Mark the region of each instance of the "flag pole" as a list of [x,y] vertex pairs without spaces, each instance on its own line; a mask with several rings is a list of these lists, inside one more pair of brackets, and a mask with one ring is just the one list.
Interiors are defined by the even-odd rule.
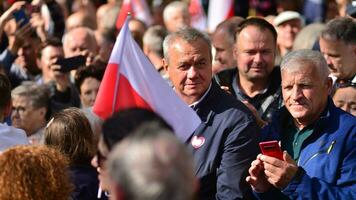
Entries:
[[[120,72],[118,67],[117,74],[117,78],[115,84],[114,96],[114,100],[112,106],[112,114],[114,114],[116,105],[118,89],[119,80],[119,76]],[[123,27],[120,31],[120,33],[123,29],[128,28],[128,24],[131,18],[131,13],[129,12],[128,11],[125,23]],[[122,49],[119,56],[119,60],[122,60],[123,53]],[[125,46],[126,40],[124,40],[123,43],[123,47]],[[126,33],[121,33],[124,34]]]

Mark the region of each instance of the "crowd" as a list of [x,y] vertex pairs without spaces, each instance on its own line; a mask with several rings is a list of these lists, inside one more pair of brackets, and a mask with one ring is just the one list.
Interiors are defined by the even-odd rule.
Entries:
[[[194,26],[197,1],[202,7],[202,12],[211,12],[210,3],[215,0],[163,0],[137,1],[142,12],[150,13],[150,17],[140,18],[138,13],[133,13],[128,25],[132,36],[152,64],[154,68],[182,101],[194,110],[201,120],[201,125],[183,141],[177,138],[171,125],[155,112],[140,108],[129,108],[117,112],[105,120],[100,119],[92,109],[119,30],[120,12],[126,9],[127,0],[41,0],[25,1],[7,0],[0,4],[0,200],[27,200],[63,199],[84,200],[107,199],[134,200],[243,199],[356,199],[356,1],[316,1],[244,0],[234,1],[234,15],[220,22],[214,29]],[[261,142],[278,141],[277,148],[263,149]],[[280,153],[281,157],[272,156],[268,151]]]

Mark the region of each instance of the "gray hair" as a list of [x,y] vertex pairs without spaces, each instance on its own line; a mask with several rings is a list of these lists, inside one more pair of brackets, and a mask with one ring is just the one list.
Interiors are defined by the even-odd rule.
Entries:
[[65,33],[62,39],[63,47],[65,49],[66,49],[69,41],[70,36],[71,37],[73,37],[73,32],[77,31],[79,29],[83,29],[88,36],[90,41],[91,42],[96,46],[97,46],[97,42],[95,36],[95,34],[93,30],[87,27],[81,26],[82,27],[78,27],[74,28],[71,30]]
[[162,26],[158,25],[157,25],[149,28],[148,28],[143,37],[143,41],[144,45],[149,47],[153,52],[162,58],[163,58],[163,41],[164,39],[168,34],[167,30]]
[[[285,70],[289,72],[295,72],[300,70],[300,68],[304,66],[303,63],[309,63],[316,67],[320,76],[321,79],[327,79],[330,72],[329,71],[327,63],[325,59],[322,54],[318,51],[311,50],[307,49],[301,49],[303,50],[299,50],[293,51],[284,56],[283,60],[282,60],[280,68],[281,68],[281,71]],[[293,65],[296,63],[302,63],[298,65]]]
[[154,123],[142,125],[133,135],[129,136],[117,145],[109,156],[108,161],[108,167],[109,175],[121,190],[127,199],[136,200],[181,200],[192,199],[194,191],[194,186],[193,159],[191,154],[189,154],[184,145],[175,137],[173,133],[166,129],[163,129]]
[[172,33],[171,33],[164,39],[163,43],[163,47],[164,57],[167,62],[169,62],[169,50],[172,45],[176,40],[180,39],[189,43],[197,40],[200,39],[205,42],[208,45],[209,49],[209,53],[212,60],[211,49],[211,43],[209,37],[205,34],[193,28],[183,28],[176,32]]
[[36,108],[41,108],[43,107],[48,108],[49,106],[49,91],[47,87],[43,85],[39,85],[34,82],[30,81],[24,81],[26,82],[22,82],[22,84],[13,89],[11,93],[12,98],[21,97],[25,97],[29,98],[31,102],[30,102],[33,107]]
[[166,21],[170,19],[171,15],[171,13],[177,11],[175,10],[180,10],[188,14],[189,16],[189,12],[187,3],[186,3],[182,1],[173,1],[166,6],[163,11],[163,17],[164,21]]
[[334,40],[340,40],[347,44],[349,44],[356,45],[356,39],[355,35],[356,31],[356,21],[350,18],[346,17],[339,17],[341,18],[336,18],[330,21],[326,24],[326,28],[322,31],[321,36],[322,38]]

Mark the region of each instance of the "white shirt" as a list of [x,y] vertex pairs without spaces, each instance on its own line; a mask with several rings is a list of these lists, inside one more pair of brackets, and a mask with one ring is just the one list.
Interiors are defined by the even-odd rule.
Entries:
[[29,143],[28,139],[24,130],[16,128],[13,127],[3,123],[0,123],[0,152],[2,152],[9,148],[13,146],[20,145],[25,145],[29,144]]

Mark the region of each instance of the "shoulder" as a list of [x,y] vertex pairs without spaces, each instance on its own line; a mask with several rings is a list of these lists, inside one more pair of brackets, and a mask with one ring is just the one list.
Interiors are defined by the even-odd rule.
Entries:
[[240,101],[225,91],[221,89],[216,85],[215,84],[215,88],[213,84],[212,90],[214,98],[211,100],[215,103],[212,103],[213,108],[212,106],[213,111],[217,114],[225,115],[229,116],[229,118],[237,120],[242,119],[244,119],[248,121],[253,121],[254,119],[252,114],[250,110]]
[[12,146],[19,145],[24,145],[29,144],[29,142],[26,134],[24,130],[20,129],[0,123],[0,151],[4,150]]
[[215,75],[214,78],[216,80],[219,85],[224,86],[231,86],[233,79],[236,75],[237,73],[237,69],[235,68],[231,69],[227,69],[220,72]]

